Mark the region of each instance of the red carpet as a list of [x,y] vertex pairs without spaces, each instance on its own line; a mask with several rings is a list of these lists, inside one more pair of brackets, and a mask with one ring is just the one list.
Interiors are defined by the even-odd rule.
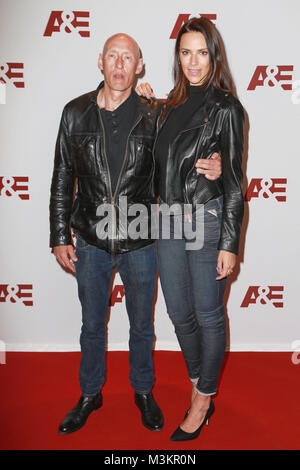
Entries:
[[0,448],[8,450],[45,449],[91,449],[130,450],[230,449],[300,449],[299,427],[300,419],[299,389],[300,385],[300,367],[291,363],[291,353],[228,353],[223,368],[219,393],[215,398],[216,410],[208,426],[204,427],[198,439],[185,443],[171,443],[168,438],[180,423],[189,404],[190,387],[181,353],[160,351],[154,353],[156,380],[154,395],[163,411],[165,418],[165,428],[159,432],[150,432],[141,425],[140,414],[133,401],[133,391],[129,383],[128,352],[108,352],[107,357],[107,380],[103,388],[104,406],[90,416],[85,426],[75,433],[64,436],[57,434],[57,427],[64,416],[76,403],[80,395],[80,391],[77,379],[80,353],[6,353],[6,365],[0,365],[0,414],[1,418],[0,437]]

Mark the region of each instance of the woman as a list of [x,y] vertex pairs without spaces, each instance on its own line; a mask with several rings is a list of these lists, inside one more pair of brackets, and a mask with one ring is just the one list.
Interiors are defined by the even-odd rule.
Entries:
[[[192,204],[192,216],[185,217],[178,215],[173,216],[173,230],[169,239],[164,238],[164,231],[161,216],[160,235],[157,245],[159,274],[168,313],[171,319],[186,362],[188,373],[192,383],[191,405],[182,422],[170,438],[174,441],[190,440],[197,437],[214,410],[212,398],[216,391],[226,345],[226,323],[223,299],[227,276],[231,274],[236,263],[244,205],[242,191],[243,109],[240,103],[233,95],[233,83],[227,63],[222,39],[214,24],[206,18],[193,18],[183,25],[176,40],[174,70],[175,86],[169,95],[159,120],[154,152],[157,174],[157,185],[161,203],[174,204]],[[222,176],[217,181],[212,181],[197,173],[194,166],[197,157],[208,158],[214,152],[220,152],[222,160]],[[187,235],[177,239],[175,227],[179,219],[185,235],[187,226],[196,227],[197,234],[204,230],[204,241],[202,249],[187,249]],[[139,86],[138,92],[150,96],[149,84]],[[196,204],[204,205],[197,209]]]

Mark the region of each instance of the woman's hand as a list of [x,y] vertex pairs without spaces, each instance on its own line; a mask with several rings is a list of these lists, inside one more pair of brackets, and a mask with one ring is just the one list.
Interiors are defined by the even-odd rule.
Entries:
[[216,279],[217,280],[223,279],[224,278],[231,274],[236,263],[236,259],[237,257],[234,253],[222,250],[220,250],[218,256],[217,271],[219,275]]
[[140,84],[135,88],[136,93],[140,96],[143,96],[147,98],[147,99],[154,98],[155,98],[155,96],[151,87],[149,83],[145,82]]

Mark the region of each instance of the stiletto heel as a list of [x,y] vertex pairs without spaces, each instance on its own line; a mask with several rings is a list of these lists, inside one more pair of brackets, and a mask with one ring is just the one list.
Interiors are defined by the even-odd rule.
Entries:
[[179,427],[176,429],[170,438],[171,441],[185,441],[192,440],[198,437],[202,428],[204,424],[208,425],[210,416],[211,416],[215,409],[214,403],[213,402],[211,398],[210,404],[203,421],[199,427],[192,433],[188,433],[184,431]]

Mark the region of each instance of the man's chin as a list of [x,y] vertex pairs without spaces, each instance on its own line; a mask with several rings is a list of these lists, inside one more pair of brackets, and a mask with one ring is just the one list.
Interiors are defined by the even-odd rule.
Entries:
[[132,84],[128,83],[124,83],[124,81],[120,82],[122,81],[118,81],[120,80],[109,83],[108,85],[111,90],[116,91],[122,92],[127,90],[133,86],[133,82]]

